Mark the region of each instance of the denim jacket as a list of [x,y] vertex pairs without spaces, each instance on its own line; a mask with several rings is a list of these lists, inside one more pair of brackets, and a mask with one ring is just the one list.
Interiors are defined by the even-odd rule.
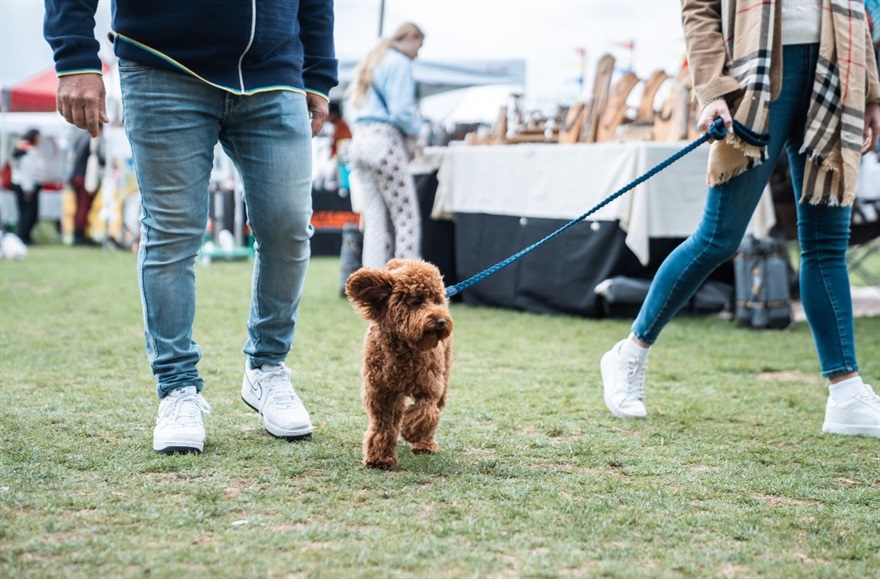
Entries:
[[368,91],[364,101],[358,105],[350,107],[355,123],[374,122],[389,123],[406,135],[414,136],[418,134],[422,124],[416,112],[416,86],[412,71],[413,65],[410,58],[397,50],[391,48],[374,71],[372,87]]

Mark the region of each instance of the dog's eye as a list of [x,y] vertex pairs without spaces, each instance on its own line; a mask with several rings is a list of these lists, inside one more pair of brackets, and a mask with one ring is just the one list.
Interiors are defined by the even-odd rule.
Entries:
[[423,302],[422,298],[414,298],[411,303],[415,307],[421,306],[423,303]]

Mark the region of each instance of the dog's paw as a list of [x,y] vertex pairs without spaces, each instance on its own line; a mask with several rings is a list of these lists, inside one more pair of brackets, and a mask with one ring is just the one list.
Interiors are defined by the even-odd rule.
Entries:
[[396,457],[369,457],[364,459],[363,463],[365,467],[385,470],[389,470],[393,468],[397,465],[398,461]]
[[428,442],[417,442],[412,444],[412,450],[413,454],[436,454],[438,450],[439,446],[436,441],[430,441]]

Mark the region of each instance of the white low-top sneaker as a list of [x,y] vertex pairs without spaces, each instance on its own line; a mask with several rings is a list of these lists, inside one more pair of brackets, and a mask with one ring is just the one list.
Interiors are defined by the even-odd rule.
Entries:
[[838,403],[829,396],[826,405],[825,419],[822,428],[823,432],[844,435],[862,435],[880,438],[880,398],[869,385],[863,385],[862,390],[848,400]]
[[153,450],[167,454],[176,453],[200,453],[203,449],[206,436],[204,425],[204,415],[210,413],[210,407],[206,400],[199,394],[195,386],[174,389],[161,399],[153,435]]
[[250,364],[246,362],[241,394],[243,401],[262,416],[266,430],[275,437],[291,440],[303,439],[311,436],[312,428],[309,413],[294,390],[290,378],[290,371],[283,363],[275,366],[266,365],[256,369],[251,369]]
[[647,359],[641,359],[637,356],[624,357],[620,350],[626,340],[622,340],[602,356],[600,364],[604,393],[604,400],[608,408],[614,416],[621,418],[646,418],[646,409],[644,403],[644,384]]

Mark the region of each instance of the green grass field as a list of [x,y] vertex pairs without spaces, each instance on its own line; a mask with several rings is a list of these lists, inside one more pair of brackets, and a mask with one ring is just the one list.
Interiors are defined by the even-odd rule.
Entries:
[[[647,421],[622,421],[609,416],[600,393],[598,361],[603,352],[628,331],[629,321],[552,317],[454,304],[456,350],[449,403],[441,421],[437,456],[414,456],[403,446],[399,469],[389,472],[366,470],[360,464],[361,439],[366,422],[359,400],[360,348],[366,324],[339,294],[339,261],[330,257],[313,259],[289,365],[316,427],[311,442],[289,443],[271,438],[239,398],[251,263],[217,263],[197,269],[199,299],[195,335],[205,354],[200,366],[213,412],[207,418],[208,439],[203,455],[163,456],[150,450],[157,400],[144,349],[134,254],[57,246],[35,246],[25,262],[0,262],[0,577],[578,577],[877,577],[880,569],[880,441],[820,433],[826,394],[806,324],[784,331],[754,332],[717,318],[679,318],[668,327],[654,351],[648,373]],[[880,388],[880,317],[856,320],[860,362],[865,379]]]

